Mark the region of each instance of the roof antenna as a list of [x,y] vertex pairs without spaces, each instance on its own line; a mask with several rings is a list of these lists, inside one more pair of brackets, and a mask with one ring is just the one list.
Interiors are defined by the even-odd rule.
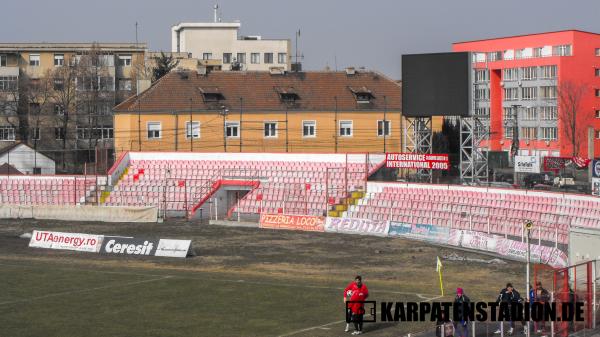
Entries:
[[214,8],[214,22],[216,23],[220,21],[218,17],[218,13],[219,5],[217,4],[215,4],[213,8]]

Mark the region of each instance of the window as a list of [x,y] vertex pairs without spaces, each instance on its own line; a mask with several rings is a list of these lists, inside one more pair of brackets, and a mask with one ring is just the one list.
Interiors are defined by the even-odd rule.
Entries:
[[81,140],[84,139],[91,139],[91,129],[87,127],[81,127],[77,126],[76,129],[76,137]]
[[194,138],[195,139],[200,138],[200,122],[195,121],[189,122],[189,121],[185,123],[186,137],[186,139]]
[[226,64],[230,64],[232,60],[232,53],[223,53],[223,63]]
[[490,91],[489,88],[477,88],[475,91],[475,98],[476,100],[485,101],[489,100],[489,95]]
[[162,128],[160,122],[148,122],[147,125],[147,138],[150,139],[160,139],[161,137],[161,132]]
[[596,130],[595,133],[596,139],[600,139],[600,131],[598,130]]
[[595,110],[595,118],[600,118],[600,110]]
[[286,64],[287,62],[287,54],[285,53],[278,53],[278,63],[281,64]]
[[132,55],[130,54],[123,54],[118,56],[118,61],[119,66],[131,66],[132,62]]
[[545,107],[540,107],[540,119],[548,121],[548,120],[553,121],[557,120],[558,118],[557,107],[555,106],[543,106]]
[[102,128],[102,133],[101,135],[102,139],[113,139],[114,137],[114,130],[112,127],[106,126]]
[[38,127],[34,128],[32,128],[30,134],[31,140],[40,140],[40,128]]
[[64,80],[61,78],[55,78],[53,81],[53,89],[56,91],[60,91],[64,89]]
[[516,113],[516,112],[518,108],[514,107],[504,107],[503,110],[503,119],[505,123],[506,123],[515,119]]
[[0,127],[0,141],[14,141],[15,139],[15,131],[14,127],[2,126],[4,127]]
[[56,127],[55,130],[55,139],[58,140],[64,140],[65,138],[65,129],[62,127]]
[[119,88],[117,88],[121,91],[131,91],[132,89],[132,80],[123,78],[124,79],[119,79]]
[[537,67],[524,67],[526,68],[522,68],[523,76],[522,75],[523,80],[533,80],[537,78]]
[[535,127],[522,127],[520,131],[521,131],[520,138],[528,140],[533,140],[537,139],[537,128]]
[[5,54],[0,54],[0,67],[6,67],[7,65],[7,55]]
[[535,107],[529,107],[524,109],[524,113],[523,114],[522,119],[528,121],[536,121],[537,119],[537,108]]
[[557,72],[557,66],[555,65],[552,65],[548,66],[541,66],[540,69],[540,78],[547,79],[551,79],[556,78]]
[[264,63],[267,64],[272,64],[273,62],[273,53],[264,53]]
[[265,122],[264,125],[264,137],[266,138],[270,138],[277,137],[277,123],[273,122]]
[[239,122],[235,121],[236,122],[226,122],[225,126],[226,130],[226,137],[230,138],[234,138],[239,137]]
[[557,138],[557,128],[555,127],[542,127],[540,128],[541,138],[543,140],[556,140]]
[[54,107],[54,112],[56,115],[63,116],[65,114],[65,110],[64,106],[63,106],[59,104],[55,104]]
[[533,56],[536,57],[542,57],[542,53],[543,47],[537,47],[533,49]]
[[600,56],[600,48],[595,48],[595,56]]
[[556,86],[544,86],[540,87],[541,98],[544,99],[556,99],[557,91],[557,90]]
[[502,54],[504,54],[500,51],[495,51],[497,52],[490,52],[486,54],[488,62],[496,61],[498,60],[502,60]]
[[489,116],[490,114],[490,108],[488,107],[479,107],[475,109],[475,115],[480,116]]
[[203,53],[202,59],[205,60],[211,60],[212,58],[212,53]]
[[348,136],[346,137],[352,136],[353,126],[353,121],[340,121],[339,124],[339,136]]
[[41,175],[41,168],[39,167],[33,167],[33,172],[31,172],[35,175]]
[[64,64],[64,54],[54,54],[54,66],[63,66]]
[[316,121],[303,121],[303,137],[315,137],[316,135]]
[[594,74],[596,77],[600,77],[600,68],[595,68],[594,70]]
[[518,69],[516,68],[506,68],[508,69],[503,69],[503,81],[513,81],[518,79]]
[[517,100],[518,98],[518,88],[504,88],[504,100],[506,101]]
[[515,129],[514,127],[505,127],[505,131],[504,136],[505,139],[513,139],[514,135]]
[[29,57],[29,65],[32,66],[40,66],[40,55],[38,54],[30,54]]
[[0,91],[16,90],[17,88],[17,77],[15,76],[0,76]]
[[246,53],[237,53],[237,62],[239,62],[241,64],[246,64]]
[[515,59],[521,59],[523,58],[524,50],[525,49],[518,49],[516,50],[515,51]]
[[537,99],[537,87],[522,87],[522,99],[525,100],[533,100]]
[[114,91],[115,86],[114,85],[114,78],[112,77],[100,77],[99,80],[99,90],[102,91]]
[[596,97],[600,97],[600,89],[595,89],[595,95]]
[[571,45],[562,45],[558,46],[554,46],[553,51],[554,56],[571,56]]
[[475,82],[485,82],[489,81],[489,70],[485,69],[478,69],[476,70],[475,71]]
[[260,53],[251,53],[251,63],[254,64],[259,64],[260,62]]
[[378,128],[377,133],[378,136],[388,136],[392,133],[390,132],[391,128],[391,121],[387,120],[378,120],[377,123]]

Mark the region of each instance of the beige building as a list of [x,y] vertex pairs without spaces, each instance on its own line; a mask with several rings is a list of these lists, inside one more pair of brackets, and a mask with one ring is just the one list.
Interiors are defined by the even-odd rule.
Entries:
[[112,157],[114,134],[112,112],[113,107],[135,93],[138,80],[147,78],[145,66],[146,45],[130,43],[0,43],[0,150],[21,141],[56,161],[57,172],[83,172],[83,163],[95,162],[97,148],[103,149],[104,157]]
[[240,36],[239,31],[241,26],[240,22],[225,23],[216,21],[212,23],[181,23],[172,27],[172,52],[191,53],[192,58],[200,59],[201,64],[216,70],[220,69],[225,70],[267,71],[273,68],[281,68],[285,70],[290,70],[291,62],[290,54],[291,50],[291,43],[289,39],[264,39],[260,36]]

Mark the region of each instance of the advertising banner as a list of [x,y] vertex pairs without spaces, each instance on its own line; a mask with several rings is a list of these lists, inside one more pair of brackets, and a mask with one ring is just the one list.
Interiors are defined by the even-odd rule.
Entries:
[[259,228],[278,229],[310,231],[325,232],[325,220],[323,217],[313,216],[295,215],[273,214],[266,214],[262,213],[260,217]]
[[392,221],[390,223],[389,236],[403,236],[416,239],[429,241],[446,244],[449,238],[450,233],[450,229],[446,227],[442,227],[426,224],[410,224]]
[[157,240],[147,240],[123,237],[117,237],[105,236],[99,253],[106,254],[113,254],[133,256],[153,256],[157,246]]
[[361,234],[383,236],[387,236],[389,229],[389,221],[349,218],[327,217],[326,221],[325,230],[327,232],[332,232],[354,234]]
[[103,235],[95,235],[76,233],[67,233],[47,231],[40,231],[34,230],[28,247],[65,250],[70,250],[88,252],[99,252],[103,239]]
[[164,257],[175,257],[184,258],[189,255],[194,255],[191,249],[191,240],[178,240],[164,239],[160,239],[154,255]]
[[386,153],[386,168],[391,168],[425,169],[442,170],[449,170],[450,167],[448,154],[426,154],[404,153]]
[[[530,244],[531,260],[535,262],[544,263],[548,264],[554,267],[563,267],[567,265],[568,261],[567,257],[565,253],[553,247],[534,245],[536,244]],[[501,255],[514,259],[522,260],[522,261],[526,260],[527,252],[527,245],[525,242],[503,239],[501,243],[500,243],[496,252]]]
[[522,173],[541,173],[541,168],[540,157],[536,156],[515,156],[515,171]]
[[465,248],[481,250],[483,251],[496,252],[497,250],[498,240],[496,236],[485,233],[472,231],[462,231],[461,246]]

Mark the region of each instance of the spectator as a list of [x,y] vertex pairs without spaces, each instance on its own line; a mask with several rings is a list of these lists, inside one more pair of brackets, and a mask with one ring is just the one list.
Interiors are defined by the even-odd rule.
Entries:
[[[355,330],[352,334],[355,335],[362,334],[363,321],[363,317],[365,312],[364,306],[364,302],[368,297],[369,295],[367,287],[362,282],[362,278],[359,274],[355,278],[354,286],[351,287],[352,293],[350,298],[350,302],[346,307],[350,309],[351,313],[351,320],[354,324]],[[345,290],[345,294],[347,294],[347,290]],[[344,299],[346,300],[346,296]]]
[[[536,303],[540,303],[542,306],[542,310],[541,314],[543,317],[544,313],[543,305],[550,301],[550,295],[548,291],[543,287],[541,282],[537,281],[533,292],[533,296],[529,301]],[[542,317],[542,321],[534,321],[534,325],[537,333],[543,333],[545,329],[545,321]]]
[[453,306],[454,306],[456,315],[454,324],[455,330],[455,335],[461,337],[468,337],[468,305],[470,304],[470,300],[464,293],[463,288],[457,288]]
[[[507,283],[505,288],[501,290],[497,299],[495,303],[507,303],[509,310],[509,315],[510,313],[512,303],[519,303],[523,301],[519,293],[514,288],[511,283]],[[508,334],[512,336],[514,329],[514,322],[511,320],[509,320],[509,329]],[[494,333],[497,334],[502,333],[500,328]],[[524,331],[526,335],[526,327],[524,324]],[[503,322],[499,323],[503,325]]]
[[454,335],[454,327],[450,319],[449,319],[444,311],[442,311],[441,317],[437,320],[436,325],[436,337],[453,337]]

